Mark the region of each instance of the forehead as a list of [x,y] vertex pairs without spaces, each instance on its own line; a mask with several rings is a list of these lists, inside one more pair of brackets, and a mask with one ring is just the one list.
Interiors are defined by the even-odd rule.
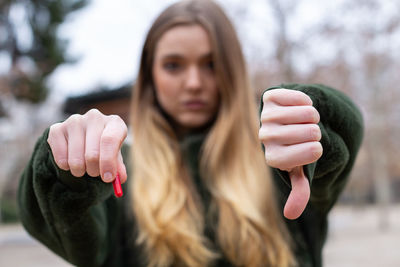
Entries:
[[173,27],[165,32],[160,38],[156,46],[155,52],[157,57],[166,55],[170,54],[193,55],[202,55],[211,53],[211,46],[208,33],[202,26],[196,24],[192,25],[182,25]]

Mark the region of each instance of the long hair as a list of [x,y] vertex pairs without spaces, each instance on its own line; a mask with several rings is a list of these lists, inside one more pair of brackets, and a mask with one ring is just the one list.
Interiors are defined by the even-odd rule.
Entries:
[[175,25],[201,25],[208,33],[211,43],[215,75],[220,95],[220,105],[215,120],[208,133],[202,147],[200,164],[201,176],[212,196],[213,217],[217,218],[216,233],[216,243],[224,257],[237,266],[288,266],[295,262],[287,239],[283,221],[277,210],[271,175],[266,165],[257,133],[259,126],[255,103],[246,68],[245,62],[235,30],[230,21],[220,7],[212,1],[203,0],[180,1],[167,8],[155,21],[149,31],[142,51],[139,73],[133,95],[131,115],[134,143],[132,151],[133,179],[130,189],[133,195],[132,205],[139,231],[137,242],[144,246],[149,266],[210,266],[220,255],[212,247],[204,234],[205,217],[204,207],[200,204],[182,157],[176,134],[158,106],[156,98],[152,70],[156,45],[161,36]]

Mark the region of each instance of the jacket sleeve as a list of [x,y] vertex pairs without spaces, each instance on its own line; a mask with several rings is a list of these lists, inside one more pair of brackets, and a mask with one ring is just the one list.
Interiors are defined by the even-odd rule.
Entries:
[[[359,110],[351,100],[343,93],[335,89],[319,84],[283,84],[266,90],[271,90],[279,88],[283,88],[301,91],[308,95],[313,100],[313,105],[318,111],[320,115],[320,121],[319,125],[322,133],[321,143],[323,147],[323,155],[319,160],[311,164],[304,166],[305,173],[309,180],[311,188],[311,195],[309,205],[312,209],[320,214],[327,214],[337,199],[340,193],[343,189],[356,158],[363,136],[363,121],[362,116]],[[283,190],[283,195],[287,196],[290,190],[290,180],[287,172],[273,169],[274,177],[280,177],[279,186]]]
[[116,233],[115,234],[116,225],[120,216],[118,207],[120,199],[112,197],[112,186],[103,182],[98,178],[86,176],[79,178],[73,177],[69,171],[63,171],[56,166],[49,146],[47,142],[48,130],[38,140],[31,158],[23,173],[19,184],[18,195],[19,214],[23,225],[30,234],[60,256],[75,265],[80,266],[101,266],[108,256],[115,241]]

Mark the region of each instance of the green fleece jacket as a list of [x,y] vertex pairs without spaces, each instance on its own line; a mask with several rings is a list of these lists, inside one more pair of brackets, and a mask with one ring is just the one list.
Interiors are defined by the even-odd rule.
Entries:
[[[147,266],[141,247],[135,244],[137,230],[134,217],[131,211],[128,190],[123,184],[124,197],[118,199],[113,196],[111,184],[103,183],[100,179],[87,176],[76,178],[69,172],[61,170],[56,165],[47,141],[48,129],[38,141],[30,161],[25,170],[20,181],[18,196],[20,218],[27,231],[55,253],[73,265],[86,267],[93,266]],[[327,233],[327,214],[337,199],[345,184],[352,167],[363,136],[363,124],[360,112],[347,96],[337,90],[321,85],[308,85],[287,84],[267,89],[284,88],[302,91],[311,97],[313,104],[320,114],[321,119],[319,124],[322,134],[323,155],[318,161],[303,168],[310,181],[311,198],[304,212],[298,219],[292,221],[284,219],[295,244],[294,251],[300,266],[322,266],[321,252]],[[200,133],[186,136],[180,143],[194,182],[207,209],[211,195],[203,184],[198,169],[199,152],[206,133]],[[279,207],[282,210],[290,190],[290,181],[286,172],[271,168],[276,187]],[[217,250],[218,246],[215,241],[214,228],[217,222],[206,222],[205,235],[213,241]],[[214,266],[233,266],[226,258],[222,257]]]

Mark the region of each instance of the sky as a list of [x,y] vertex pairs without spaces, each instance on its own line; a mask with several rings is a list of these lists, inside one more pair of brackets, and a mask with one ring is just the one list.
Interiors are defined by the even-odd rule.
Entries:
[[[152,0],[144,1],[122,0],[96,0],[83,9],[76,12],[60,27],[59,32],[60,37],[70,40],[67,52],[70,57],[78,59],[77,63],[60,66],[53,74],[49,80],[49,85],[57,94],[68,95],[78,95],[101,87],[114,88],[130,82],[134,80],[137,72],[140,53],[144,40],[145,35],[152,22],[161,11],[176,0]],[[245,3],[238,0],[217,0],[227,12],[235,24],[242,42],[244,52],[247,57],[254,51],[262,51],[266,54],[273,50],[272,44],[265,36],[274,36],[274,22],[273,15],[266,4],[268,0],[249,0]],[[302,5],[302,11],[298,13],[301,17],[301,23],[296,23],[295,28],[289,28],[292,36],[296,39],[296,34],[322,18],[320,1],[314,0],[307,0]],[[246,21],[237,20],[236,15],[244,4],[250,14],[246,16]],[[325,2],[323,10],[328,10],[331,4]],[[289,5],[292,0],[286,0],[281,2]]]
[[[177,0],[150,0],[146,1],[130,0],[93,0],[88,6],[72,14],[65,23],[60,26],[58,34],[62,38],[68,40],[67,53],[70,57],[78,61],[73,64],[66,64],[57,68],[48,81],[50,87],[55,94],[66,96],[82,94],[102,87],[113,88],[132,82],[135,78],[137,71],[140,53],[146,33],[156,16],[167,6]],[[272,13],[267,4],[268,0],[249,0],[245,2],[238,0],[217,0],[227,12],[236,26],[242,43],[245,56],[249,57],[256,52],[267,58],[266,54],[272,53],[274,44],[270,41],[276,33],[277,28]],[[308,0],[303,0],[298,10],[291,19],[294,23],[290,23],[288,30],[293,39],[299,38],[313,25],[333,14],[336,6],[345,0],[328,1]],[[328,51],[333,51],[336,44],[313,40],[321,48],[314,52],[316,59],[329,60],[335,56]],[[248,13],[245,20],[238,19],[236,15],[241,12],[240,7],[245,7]],[[307,58],[298,58],[296,64],[301,68]],[[290,5],[294,0],[280,0],[282,4]],[[28,36],[21,27],[21,36]],[[304,64],[303,68],[308,68]],[[0,54],[0,63],[2,59]]]
[[[69,41],[67,48],[67,55],[73,59],[77,59],[76,63],[61,65],[56,69],[48,80],[48,84],[54,94],[61,96],[79,95],[103,87],[114,88],[133,81],[137,72],[140,53],[147,31],[158,14],[167,6],[177,0],[150,0],[146,1],[128,0],[92,0],[88,6],[72,14],[60,27],[58,33],[60,37]],[[274,34],[275,29],[273,15],[266,4],[269,0],[249,0],[245,2],[238,0],[215,0],[221,4],[236,25],[245,55],[248,56],[255,51],[259,51],[265,55],[273,51],[273,44],[268,41]],[[296,23],[295,28],[289,29],[293,37],[305,27],[321,19],[321,14],[317,0],[306,0],[302,5],[303,10],[300,24]],[[20,39],[22,43],[26,42],[29,46],[30,35],[29,30],[24,25],[23,10],[15,7],[14,16],[15,23],[19,25]],[[247,10],[246,20],[238,19],[242,6]],[[7,66],[7,61],[0,54],[0,65]],[[292,0],[282,0],[281,3],[290,4]],[[29,61],[25,65],[29,68]],[[324,6],[330,6],[326,2]]]
[[[140,54],[145,36],[153,21],[162,10],[177,0],[153,0],[143,1],[121,0],[97,0],[92,2],[88,6],[72,14],[59,30],[59,36],[68,40],[67,55],[78,60],[75,64],[66,64],[57,68],[48,81],[54,93],[64,95],[79,95],[98,88],[114,88],[130,82],[135,79],[138,68]],[[268,10],[265,10],[265,0],[248,0],[251,4],[249,9],[252,14],[251,19],[246,22],[247,26],[239,28],[252,28],[253,30],[245,33],[247,41],[260,40],[259,44],[264,39],[261,35],[262,27],[250,27],[262,18],[267,20],[267,24],[272,23],[272,19],[268,22]],[[235,16],[235,11],[240,0],[217,0],[231,16]],[[264,40],[263,46],[269,46]]]
[[54,72],[49,80],[50,87],[58,93],[70,95],[81,94],[100,87],[116,87],[134,80],[137,70],[138,61],[145,34],[155,16],[168,4],[174,1],[160,1],[96,0],[83,9],[76,12],[60,27],[59,32],[60,37],[70,40],[66,53],[72,58],[79,59],[76,63],[61,66]]

